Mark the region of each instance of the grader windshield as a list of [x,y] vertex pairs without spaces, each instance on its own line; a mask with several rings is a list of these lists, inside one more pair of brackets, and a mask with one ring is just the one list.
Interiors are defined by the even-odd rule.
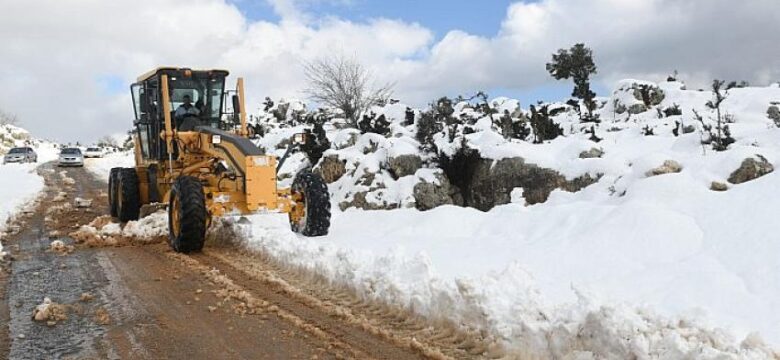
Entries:
[[198,109],[199,117],[205,120],[218,120],[221,115],[221,109],[224,87],[224,78],[212,77],[208,78],[200,78],[193,76],[184,78],[178,77],[171,77],[169,82],[171,105],[174,110],[185,105],[185,97],[189,97],[192,106]]

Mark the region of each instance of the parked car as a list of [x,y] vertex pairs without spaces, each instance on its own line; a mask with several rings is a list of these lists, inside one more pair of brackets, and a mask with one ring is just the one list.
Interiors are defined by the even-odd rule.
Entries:
[[85,150],[84,154],[84,158],[101,158],[105,155],[102,149],[97,147],[90,147]]
[[9,150],[9,152],[5,155],[3,159],[3,163],[18,163],[37,162],[37,155],[33,149],[29,147],[16,147]]
[[58,166],[83,166],[84,162],[84,156],[79,148],[65,148],[60,151],[58,162]]

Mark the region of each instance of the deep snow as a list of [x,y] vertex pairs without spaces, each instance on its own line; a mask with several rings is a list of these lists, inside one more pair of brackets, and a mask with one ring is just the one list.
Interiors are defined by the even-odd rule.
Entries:
[[[761,339],[774,346],[780,344],[780,245],[780,224],[774,219],[780,211],[780,174],[775,172],[719,193],[708,189],[712,181],[724,182],[746,157],[761,155],[777,167],[780,157],[779,130],[765,117],[768,103],[780,100],[780,87],[733,89],[724,107],[737,118],[731,127],[737,142],[725,153],[701,147],[699,131],[677,137],[670,133],[676,119],[694,125],[690,109],[702,111],[711,93],[682,90],[680,83],[662,83],[666,96],[661,106],[681,105],[685,110],[682,116],[659,119],[653,110],[627,118],[614,115],[611,101],[601,111],[603,123],[596,128],[603,141],[595,144],[575,128],[580,126],[571,113],[556,117],[568,134],[544,144],[503,140],[484,119],[477,122],[478,132],[467,136],[468,143],[490,159],[519,156],[572,177],[587,173],[604,175],[599,182],[577,193],[554,191],[545,203],[525,207],[521,200],[486,212],[446,205],[423,213],[409,208],[385,211],[339,210],[335,201],[331,232],[327,237],[305,238],[291,233],[283,215],[253,215],[245,228],[247,246],[272,254],[278,260],[322,274],[367,296],[402,305],[428,316],[450,318],[465,326],[484,328],[504,339],[508,346],[542,356],[564,356],[574,349],[589,349],[602,356],[622,358],[630,356],[672,358],[729,356],[762,358],[771,356]],[[133,161],[128,154],[86,163],[89,169],[105,178],[109,168]],[[645,173],[670,159],[682,164],[682,172],[649,177]],[[297,129],[283,128],[262,140],[271,148]],[[595,146],[605,151],[603,158],[579,159],[579,153]],[[656,136],[643,136],[641,129],[647,125],[655,129]],[[408,196],[409,186],[398,186],[396,197]],[[344,130],[329,132],[331,142],[337,143]],[[618,90],[610,100],[633,101]],[[390,139],[386,151],[407,140]],[[345,184],[333,183],[330,190],[337,194]],[[384,160],[370,156],[361,166]],[[302,157],[286,164],[290,173]]]

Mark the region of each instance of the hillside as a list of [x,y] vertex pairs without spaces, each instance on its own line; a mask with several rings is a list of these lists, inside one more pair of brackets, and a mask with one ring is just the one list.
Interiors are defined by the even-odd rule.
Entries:
[[[576,348],[609,357],[701,354],[764,358],[763,339],[775,346],[780,340],[780,318],[775,310],[780,300],[780,282],[776,281],[780,244],[773,240],[780,227],[772,218],[780,209],[777,188],[780,178],[773,170],[779,158],[780,119],[772,119],[772,108],[780,99],[780,86],[732,88],[721,106],[723,124],[718,138],[717,112],[705,105],[714,95],[709,91],[689,90],[679,81],[654,83],[627,79],[607,98],[599,98],[598,122],[580,122],[581,105],[571,103],[535,104],[533,111],[516,100],[501,98],[485,101],[440,101],[426,109],[410,109],[401,103],[375,108],[360,131],[336,116],[309,117],[300,102],[279,102],[258,115],[259,145],[280,156],[288,136],[321,123],[328,141],[321,136],[308,148],[316,169],[329,183],[335,213],[331,234],[322,240],[292,236],[281,219],[254,218],[246,240],[249,246],[358,290],[364,297],[384,299],[428,316],[454,319],[464,326],[486,329],[515,349],[533,349],[532,354],[561,356]],[[301,152],[284,166],[287,180],[308,161]],[[720,144],[728,144],[724,152],[713,149]],[[554,139],[533,141],[558,133]]]

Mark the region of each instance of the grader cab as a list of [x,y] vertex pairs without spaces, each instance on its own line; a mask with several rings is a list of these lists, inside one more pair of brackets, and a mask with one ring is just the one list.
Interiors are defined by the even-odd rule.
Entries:
[[[278,188],[277,183],[277,158],[264,152],[248,139],[243,79],[238,78],[236,90],[224,90],[228,71],[164,67],[156,69],[141,76],[131,87],[135,113],[134,129],[135,153],[135,168],[111,168],[109,180],[109,199],[111,215],[123,222],[138,219],[144,207],[168,207],[170,245],[177,252],[194,252],[203,249],[206,231],[215,216],[242,215],[260,212],[279,212],[288,214],[292,230],[306,236],[326,236],[330,223],[330,202],[327,187],[320,176],[305,170],[296,175],[291,188]],[[305,134],[296,134],[291,142],[291,148],[305,143]]]

